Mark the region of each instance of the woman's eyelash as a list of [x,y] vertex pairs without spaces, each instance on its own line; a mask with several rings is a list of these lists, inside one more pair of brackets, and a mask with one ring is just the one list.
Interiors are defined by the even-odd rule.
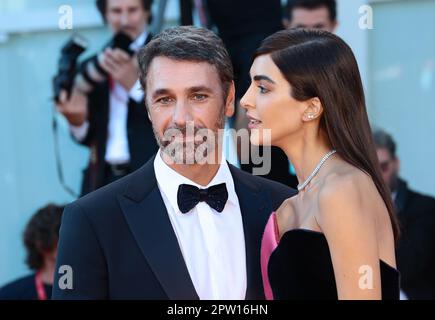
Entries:
[[260,85],[258,85],[259,90],[260,88],[260,93],[266,93],[270,91],[264,87]]

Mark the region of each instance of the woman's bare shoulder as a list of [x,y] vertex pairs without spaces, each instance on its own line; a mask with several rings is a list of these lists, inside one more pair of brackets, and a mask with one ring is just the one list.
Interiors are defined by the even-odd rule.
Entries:
[[353,220],[355,218],[362,219],[369,218],[373,212],[367,204],[365,200],[365,196],[372,194],[375,187],[370,176],[358,169],[351,166],[347,167],[330,174],[326,177],[323,184],[319,189],[318,198],[318,219],[321,221],[332,219],[335,221],[339,220],[341,214],[345,215],[347,221],[350,216]]

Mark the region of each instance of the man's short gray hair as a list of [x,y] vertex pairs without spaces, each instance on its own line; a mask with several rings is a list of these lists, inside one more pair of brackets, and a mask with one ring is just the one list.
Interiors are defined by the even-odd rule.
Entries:
[[233,80],[233,69],[230,57],[221,39],[214,33],[207,29],[190,26],[182,26],[166,29],[156,36],[145,46],[138,52],[139,70],[139,77],[143,90],[146,91],[146,79],[148,71],[152,61],[156,57],[165,57],[176,60],[185,61],[206,62],[214,66],[220,78],[225,100],[228,95],[231,84]]

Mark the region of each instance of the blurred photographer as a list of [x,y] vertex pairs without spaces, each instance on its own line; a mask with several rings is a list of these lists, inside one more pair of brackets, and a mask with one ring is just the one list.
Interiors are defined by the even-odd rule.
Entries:
[[138,65],[135,52],[152,38],[148,30],[152,0],[96,0],[96,6],[113,34],[113,38],[103,51],[81,63],[70,92],[61,89],[56,101],[57,110],[65,116],[69,123],[72,135],[78,142],[91,148],[89,166],[84,170],[81,194],[83,195],[124,176],[140,167],[157,151],[157,147],[151,125],[144,105],[143,96],[138,79]]

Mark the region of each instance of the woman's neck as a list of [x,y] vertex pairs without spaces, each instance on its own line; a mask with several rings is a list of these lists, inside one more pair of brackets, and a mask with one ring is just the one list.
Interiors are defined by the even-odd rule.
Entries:
[[327,138],[319,132],[312,134],[306,132],[301,138],[297,139],[290,137],[280,143],[279,147],[284,150],[292,165],[294,166],[299,183],[303,183],[310,175],[314,170],[320,161],[332,148]]

